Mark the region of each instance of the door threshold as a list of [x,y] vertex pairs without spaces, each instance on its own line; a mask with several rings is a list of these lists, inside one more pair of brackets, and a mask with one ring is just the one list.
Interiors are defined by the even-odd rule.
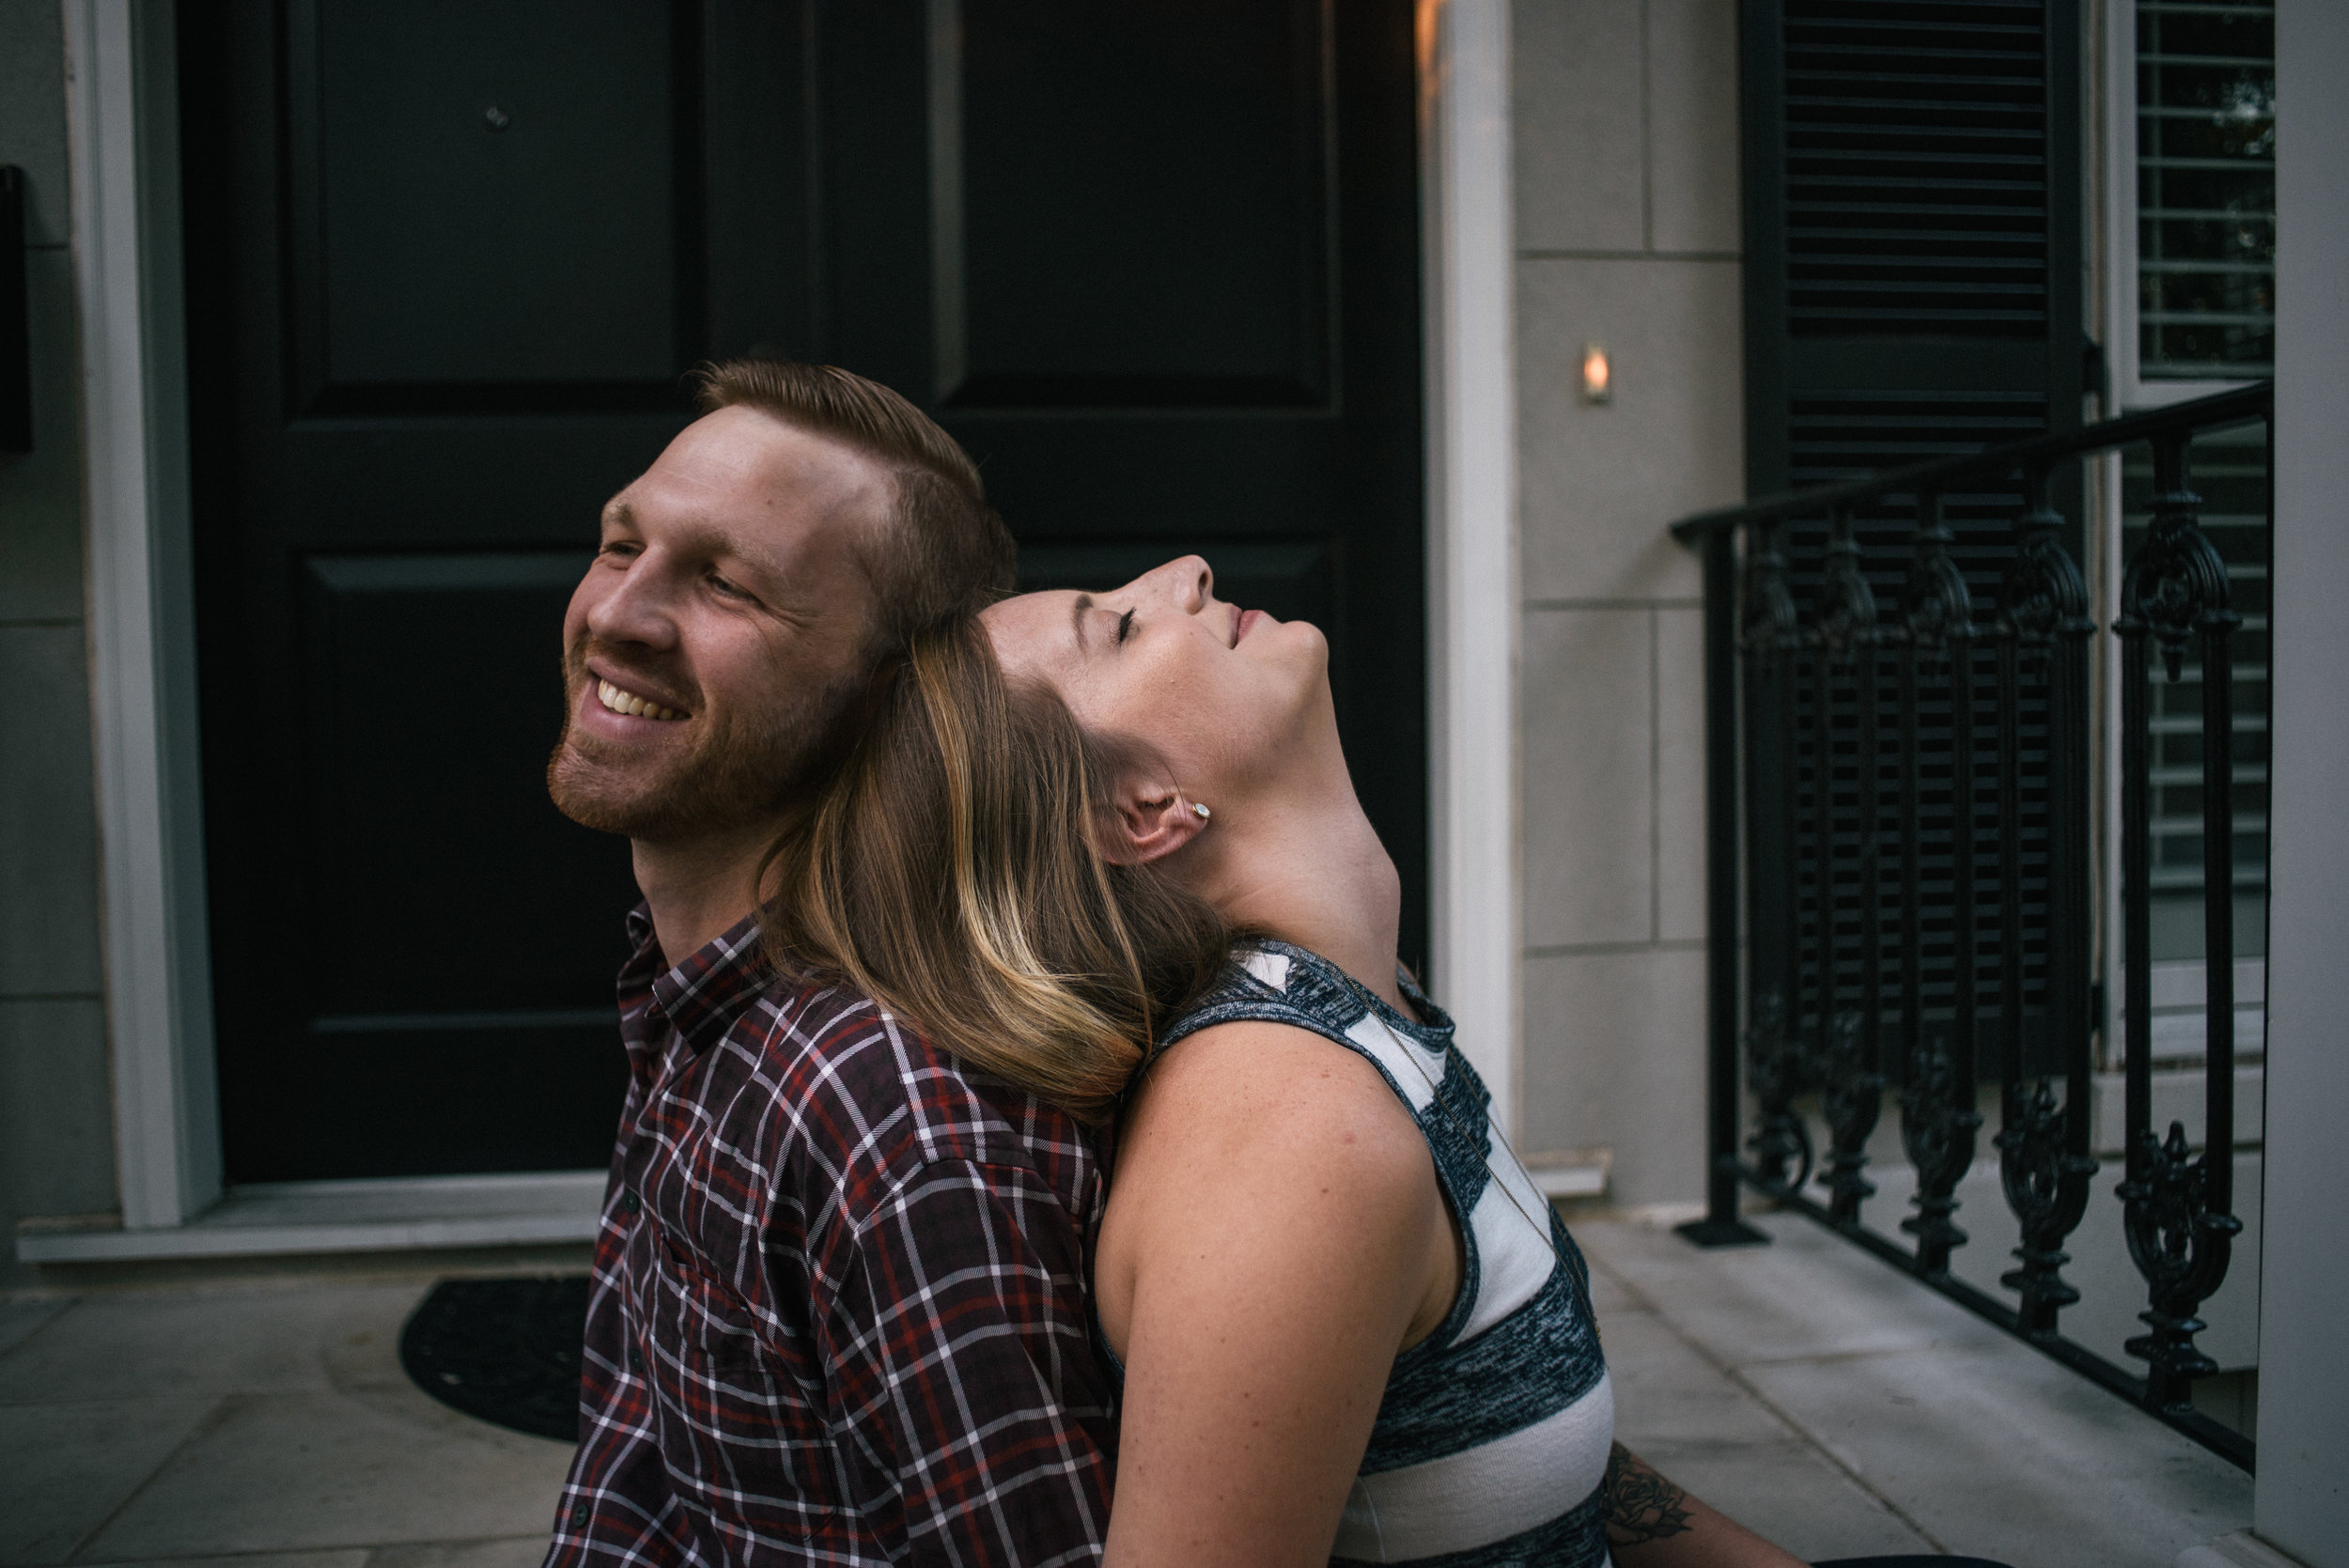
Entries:
[[590,1242],[596,1237],[607,1172],[588,1171],[257,1184],[234,1187],[210,1209],[179,1226],[139,1229],[23,1230],[16,1238],[16,1257],[23,1263],[83,1263],[390,1251]]

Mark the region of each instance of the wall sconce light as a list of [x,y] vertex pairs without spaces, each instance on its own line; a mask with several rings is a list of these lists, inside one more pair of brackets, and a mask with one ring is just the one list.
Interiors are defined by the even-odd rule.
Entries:
[[1608,350],[1597,343],[1586,343],[1583,347],[1580,365],[1580,389],[1582,400],[1595,406],[1611,402],[1611,367]]

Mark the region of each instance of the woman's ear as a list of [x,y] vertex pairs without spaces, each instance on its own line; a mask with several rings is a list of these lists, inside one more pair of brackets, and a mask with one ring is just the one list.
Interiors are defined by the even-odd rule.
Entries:
[[1128,770],[1120,777],[1106,827],[1102,856],[1112,863],[1142,864],[1157,861],[1183,847],[1207,825],[1184,794],[1167,779]]

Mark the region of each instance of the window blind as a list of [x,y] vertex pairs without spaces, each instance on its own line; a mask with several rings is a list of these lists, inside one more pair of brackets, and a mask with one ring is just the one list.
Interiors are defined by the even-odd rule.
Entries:
[[2274,249],[2276,229],[2274,6],[2248,0],[2139,0],[2137,8],[2139,375],[2143,379],[2247,380],[2273,375]]

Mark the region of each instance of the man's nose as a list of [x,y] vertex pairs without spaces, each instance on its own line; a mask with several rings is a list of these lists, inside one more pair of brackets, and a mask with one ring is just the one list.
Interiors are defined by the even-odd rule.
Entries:
[[669,579],[656,557],[649,553],[635,558],[610,589],[589,607],[587,629],[598,641],[669,647],[677,642]]

